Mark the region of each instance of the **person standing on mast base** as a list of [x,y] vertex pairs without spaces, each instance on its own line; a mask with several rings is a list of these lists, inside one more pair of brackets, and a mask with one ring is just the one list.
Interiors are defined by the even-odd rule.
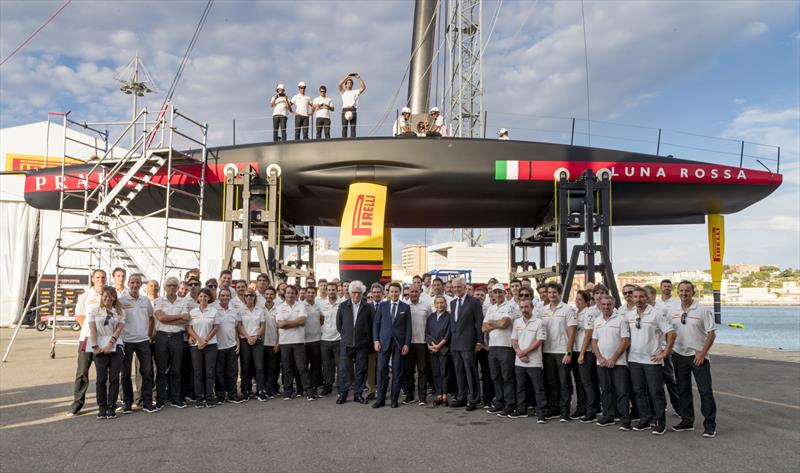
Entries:
[[[366,89],[366,84],[358,72],[351,72],[338,82],[338,89],[342,97],[342,138],[348,138],[348,124],[350,129],[350,137],[356,137],[358,97],[364,93]],[[354,83],[353,78],[357,78],[360,83],[358,90],[353,90]]]

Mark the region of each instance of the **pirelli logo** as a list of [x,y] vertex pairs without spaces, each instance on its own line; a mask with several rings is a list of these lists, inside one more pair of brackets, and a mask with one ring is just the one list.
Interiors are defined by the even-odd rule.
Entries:
[[721,243],[722,231],[720,227],[712,227],[712,256],[713,262],[722,262],[722,247]]
[[373,232],[374,215],[374,211],[376,199],[375,195],[365,194],[359,194],[356,199],[352,223],[352,236],[372,236]]

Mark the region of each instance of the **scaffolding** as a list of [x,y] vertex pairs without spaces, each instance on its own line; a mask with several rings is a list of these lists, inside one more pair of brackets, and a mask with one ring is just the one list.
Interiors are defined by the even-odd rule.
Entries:
[[[37,288],[54,260],[53,286],[50,300],[32,309],[39,310],[48,306],[52,318],[51,357],[55,357],[56,344],[76,345],[78,340],[59,340],[57,336],[58,319],[74,316],[75,301],[65,298],[66,290],[82,287],[81,276],[90,276],[93,269],[122,267],[130,274],[142,274],[144,278],[162,281],[171,274],[181,275],[190,269],[201,267],[203,210],[208,152],[207,148],[208,124],[198,122],[179,112],[171,103],[166,103],[154,120],[148,121],[148,112],[145,107],[128,122],[85,123],[72,119],[69,113],[49,113],[47,129],[48,157],[51,133],[57,132],[52,123],[60,124],[63,131],[60,154],[60,174],[55,177],[59,192],[58,233],[53,247],[39,269]],[[141,199],[163,199],[163,207],[145,214],[137,210],[137,196]],[[111,143],[109,130],[102,127],[116,127],[121,130],[115,140]],[[38,291],[30,295],[22,314],[27,313]],[[81,136],[92,136],[90,141],[79,139],[69,130],[82,132]],[[120,144],[126,136],[131,136],[131,146],[127,149]],[[17,333],[16,330],[3,359],[7,357]]]
[[448,71],[447,106],[446,115],[450,120],[451,137],[484,138],[483,84],[482,77],[482,30],[481,26],[482,0],[450,0],[447,4],[447,23],[446,28],[448,52],[450,63]]

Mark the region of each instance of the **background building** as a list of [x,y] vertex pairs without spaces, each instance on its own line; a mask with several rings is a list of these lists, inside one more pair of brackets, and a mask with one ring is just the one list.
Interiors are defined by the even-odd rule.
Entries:
[[409,245],[405,245],[402,250],[402,258],[401,265],[407,276],[421,275],[428,270],[427,261],[427,246],[420,244],[413,244]]
[[472,281],[479,283],[484,283],[493,277],[506,284],[509,280],[510,257],[508,244],[496,243],[473,247],[464,242],[450,242],[429,246],[427,251],[428,263],[428,270],[439,269],[472,269]]

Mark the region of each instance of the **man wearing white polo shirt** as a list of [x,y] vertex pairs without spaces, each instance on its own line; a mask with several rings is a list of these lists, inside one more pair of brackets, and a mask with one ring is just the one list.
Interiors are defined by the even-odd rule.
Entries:
[[615,311],[615,300],[610,296],[604,295],[599,298],[597,305],[602,315],[595,320],[592,335],[592,349],[597,359],[603,415],[598,421],[596,425],[603,426],[613,425],[617,416],[622,420],[620,430],[627,431],[631,429],[629,390],[630,383],[626,352],[630,344],[630,332],[629,327],[624,318]]
[[312,109],[316,114],[316,119],[315,123],[316,129],[316,139],[330,139],[331,112],[334,111],[334,105],[332,99],[327,96],[327,89],[325,85],[321,85],[319,91],[320,95],[313,100]]
[[[635,431],[642,431],[652,428],[652,434],[663,435],[665,431],[665,418],[666,400],[665,396],[662,363],[672,350],[675,337],[674,329],[664,316],[647,303],[647,294],[644,288],[636,287],[633,292],[633,298],[636,309],[628,313],[627,322],[629,326],[631,344],[628,356],[628,364],[641,420],[633,427]],[[662,349],[662,337],[666,337],[666,347]]]
[[[338,85],[338,89],[342,97],[342,138],[348,138],[348,124],[350,129],[350,136],[355,139],[356,135],[358,99],[366,89],[366,84],[359,74],[354,72],[349,74],[339,81]],[[358,90],[353,90],[354,83],[353,78],[357,78],[360,83]]]
[[716,406],[712,386],[710,360],[706,357],[714,342],[717,329],[712,309],[694,301],[695,287],[690,281],[681,281],[678,286],[680,302],[679,310],[670,310],[671,322],[676,331],[673,358],[680,399],[679,412],[682,419],[680,423],[671,428],[675,431],[694,430],[694,410],[691,378],[694,376],[701,403],[701,412],[704,417],[704,437],[713,438],[716,434]]
[[300,378],[300,384],[306,392],[309,402],[316,398],[311,387],[305,348],[305,330],[306,316],[305,305],[297,299],[299,292],[297,287],[293,285],[287,285],[285,291],[285,303],[279,306],[276,313],[276,318],[279,334],[284,394],[284,400],[290,400],[293,393],[294,369],[296,369]]
[[410,349],[404,360],[404,385],[405,397],[402,404],[411,404],[414,400],[415,374],[416,372],[416,386],[419,405],[425,405],[427,392],[430,376],[430,361],[428,349],[425,338],[425,333],[427,318],[433,313],[430,305],[420,299],[421,288],[413,283],[409,288],[409,298],[405,302],[409,305],[412,324],[412,333]]
[[267,395],[272,399],[281,391],[278,382],[280,372],[280,357],[279,332],[276,319],[277,309],[278,305],[275,301],[276,293],[276,289],[270,286],[264,291],[265,302],[264,306],[265,316],[265,330],[263,339],[264,347],[264,363],[265,379]]
[[305,303],[306,321],[304,328],[306,355],[309,366],[309,373],[312,391],[317,394],[319,389],[323,384],[321,344],[322,330],[321,332],[322,316],[320,308],[316,302],[316,291],[310,287],[306,291],[304,305]]
[[542,424],[546,423],[545,408],[547,402],[543,371],[542,346],[547,337],[544,322],[539,318],[533,316],[533,303],[527,299],[520,302],[521,316],[514,321],[511,338],[515,355],[515,370],[517,405],[515,410],[509,417],[513,418],[528,417],[527,410],[529,403],[526,387],[527,381],[532,384],[532,390],[537,413],[538,423]]
[[339,346],[341,337],[336,327],[336,317],[340,302],[338,296],[339,284],[336,280],[327,283],[325,291],[327,297],[319,304],[323,319],[321,330],[321,349],[323,380],[322,396],[327,396],[331,394],[336,380],[336,375],[339,363]]
[[164,285],[165,295],[156,299],[154,303],[155,331],[155,354],[157,370],[156,385],[157,389],[156,408],[161,409],[167,401],[167,395],[168,389],[172,407],[185,408],[182,391],[181,374],[185,343],[184,338],[186,325],[191,319],[189,313],[191,309],[190,302],[183,298],[178,297],[177,290],[180,283],[177,277],[168,277]]
[[516,395],[514,379],[514,352],[511,341],[512,323],[512,308],[510,303],[505,300],[505,289],[503,285],[498,283],[492,287],[493,304],[488,310],[481,326],[482,332],[487,333],[489,341],[489,366],[494,383],[495,401],[492,407],[487,412],[491,414],[496,414],[501,417],[508,417],[513,413],[516,403]]
[[298,85],[298,93],[292,97],[291,102],[295,110],[295,140],[300,140],[302,131],[304,141],[309,139],[309,117],[312,112],[311,106],[313,99],[309,96],[305,94],[306,88],[306,83],[301,81]]
[[560,416],[560,422],[569,422],[572,386],[569,368],[572,357],[572,349],[576,335],[577,319],[575,309],[564,303],[561,298],[562,288],[561,283],[551,282],[546,285],[549,304],[542,309],[542,318],[546,326],[547,338],[543,346],[544,358],[544,374],[547,387],[548,408],[547,417]]
[[131,365],[134,353],[138,361],[140,375],[142,380],[141,393],[144,411],[150,413],[157,411],[152,403],[152,383],[151,346],[150,341],[153,336],[154,330],[153,307],[149,300],[140,294],[140,289],[142,285],[142,275],[133,273],[128,280],[128,290],[119,299],[119,303],[125,313],[125,325],[121,336],[124,346],[121,381],[123,396],[123,414],[128,414],[132,412],[133,399],[133,386],[131,378]]
[[74,400],[67,414],[69,416],[74,416],[79,414],[85,402],[85,395],[89,385],[89,371],[94,359],[92,347],[94,343],[91,337],[89,326],[85,319],[89,311],[100,306],[103,290],[105,286],[107,276],[105,270],[95,269],[91,275],[92,286],[78,297],[74,313],[77,320],[81,325],[81,330],[79,336],[79,344],[76,373],[73,391]]

